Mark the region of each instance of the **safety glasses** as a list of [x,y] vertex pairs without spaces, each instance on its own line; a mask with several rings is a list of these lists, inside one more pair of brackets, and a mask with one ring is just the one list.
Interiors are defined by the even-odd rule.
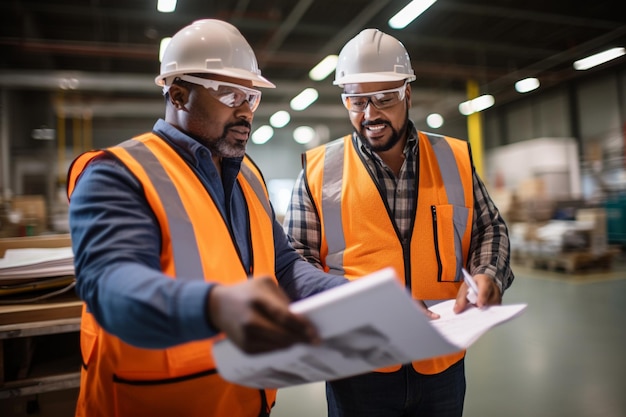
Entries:
[[261,99],[261,91],[245,87],[238,84],[231,83],[202,78],[189,75],[182,75],[179,78],[190,83],[200,85],[207,89],[212,96],[228,107],[235,108],[240,106],[247,101],[252,112],[256,111]]
[[341,94],[342,100],[344,105],[349,111],[356,112],[364,112],[370,102],[378,109],[382,109],[391,107],[404,100],[406,92],[406,82],[402,86],[392,89],[374,92],[351,94],[345,93]]

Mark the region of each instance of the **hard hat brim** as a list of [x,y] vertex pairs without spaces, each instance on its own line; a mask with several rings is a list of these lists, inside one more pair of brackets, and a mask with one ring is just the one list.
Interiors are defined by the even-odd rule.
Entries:
[[385,82],[405,80],[409,82],[413,81],[416,79],[415,75],[400,74],[391,72],[387,73],[378,72],[376,73],[364,73],[347,75],[343,77],[334,80],[333,84],[341,87],[346,84],[352,84],[374,82]]
[[254,87],[276,88],[276,86],[264,77],[259,74],[254,74],[248,71],[242,70],[235,68],[226,68],[224,69],[213,69],[209,71],[198,70],[186,71],[175,70],[161,74],[155,78],[155,83],[159,86],[164,86],[168,78],[174,77],[187,74],[194,73],[199,74],[197,73],[215,74],[252,81]]

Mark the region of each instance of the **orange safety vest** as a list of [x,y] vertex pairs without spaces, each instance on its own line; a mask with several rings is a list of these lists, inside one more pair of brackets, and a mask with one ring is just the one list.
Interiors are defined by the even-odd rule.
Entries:
[[[250,273],[259,276],[275,274],[272,218],[267,191],[261,174],[249,159],[245,157],[238,178],[249,210],[253,258],[253,271],[245,271],[231,236],[218,208],[192,169],[165,141],[150,132],[103,151],[92,151],[81,155],[72,163],[68,177],[68,196],[70,196],[81,173],[93,158],[106,152],[113,155],[127,167],[142,184],[146,198],[159,223],[162,241],[161,270],[172,279],[195,279],[216,280],[225,285],[245,281]],[[76,412],[77,416],[129,417],[142,416],[160,417],[183,416],[243,416],[247,417],[268,416],[275,401],[276,390],[262,390],[235,385],[222,379],[217,371],[212,354],[212,343],[220,337],[186,343],[166,349],[142,349],[130,345],[103,330],[84,305],[81,324],[81,350],[83,362],[80,392]]]
[[[471,158],[467,142],[438,135],[419,132],[419,180],[416,210],[411,241],[403,244],[394,225],[386,202],[356,150],[352,134],[306,152],[303,159],[307,185],[319,215],[321,226],[321,241],[320,252],[321,262],[327,272],[355,279],[388,266],[393,266],[415,300],[435,300],[455,298],[460,287],[461,269],[467,262],[471,235],[474,202]],[[424,374],[433,374],[441,372],[462,358],[464,351],[449,355],[413,362],[415,370]],[[400,365],[378,369],[379,373],[399,370]]]

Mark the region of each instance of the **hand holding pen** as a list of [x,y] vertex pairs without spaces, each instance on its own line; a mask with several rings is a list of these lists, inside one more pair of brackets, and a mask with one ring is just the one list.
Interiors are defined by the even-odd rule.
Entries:
[[464,280],[468,287],[466,297],[468,301],[472,304],[476,305],[478,298],[478,294],[479,290],[477,285],[473,278],[465,268],[462,268],[462,272]]
[[485,274],[477,274],[473,276],[464,268],[462,268],[464,282],[461,286],[457,295],[456,302],[454,308],[454,313],[459,313],[466,309],[469,304],[474,305],[479,308],[483,308],[489,305],[494,305],[501,304],[501,296],[499,288],[492,278]]

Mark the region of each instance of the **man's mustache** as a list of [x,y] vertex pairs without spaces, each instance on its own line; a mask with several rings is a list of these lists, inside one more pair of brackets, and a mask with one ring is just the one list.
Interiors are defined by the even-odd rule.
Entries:
[[375,119],[377,120],[369,121],[363,121],[361,124],[362,127],[364,127],[376,125],[380,125],[382,124],[392,127],[390,122],[385,120],[379,119]]
[[240,121],[226,125],[225,128],[225,130],[227,130],[231,128],[240,126],[245,127],[251,130],[251,123],[245,120],[240,120]]

